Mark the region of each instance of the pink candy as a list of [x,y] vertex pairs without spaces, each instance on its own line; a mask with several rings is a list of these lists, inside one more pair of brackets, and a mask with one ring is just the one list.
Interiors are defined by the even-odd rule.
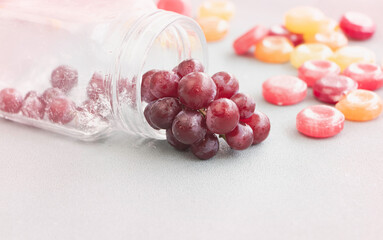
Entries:
[[343,73],[344,75],[349,77],[356,81],[358,84],[358,89],[374,90],[378,89],[383,86],[383,74],[382,70],[379,66],[375,64],[361,63],[352,63]]
[[263,83],[263,96],[265,100],[273,104],[282,106],[285,105],[292,105],[302,101],[306,97],[307,93],[307,84],[303,81],[298,78],[291,76],[278,76],[270,78]]
[[310,137],[317,138],[324,138],[331,137],[341,132],[344,126],[344,122],[345,118],[343,114],[338,110],[333,107],[328,106],[324,105],[315,105],[304,109],[297,115],[296,120],[296,127],[299,132]]
[[356,12],[346,12],[342,17],[340,21],[340,27],[347,36],[356,40],[365,40],[371,38],[375,32],[376,26],[372,19],[368,16],[364,14]]
[[293,33],[288,30],[282,25],[275,25],[270,28],[270,30],[269,35],[274,36],[281,36],[285,37],[292,42],[294,46],[296,46],[303,43],[304,41],[303,37],[301,34],[297,34]]
[[315,83],[317,81],[327,75],[332,74],[339,74],[341,70],[339,66],[335,63],[330,61],[324,60],[309,60],[311,61],[306,61],[298,70],[298,77],[307,83],[308,87],[312,87]]
[[315,97],[319,100],[323,102],[330,103],[337,103],[343,96],[345,94],[352,90],[358,89],[358,83],[348,77],[340,75],[328,75],[317,81],[313,87],[313,93]]

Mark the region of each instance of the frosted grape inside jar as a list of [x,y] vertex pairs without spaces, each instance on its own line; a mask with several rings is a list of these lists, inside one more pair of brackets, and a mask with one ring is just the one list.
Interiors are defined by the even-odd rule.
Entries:
[[[206,67],[206,44],[202,31],[192,19],[176,14],[156,9],[155,4],[149,0],[96,0],[92,1],[24,0],[16,1],[4,0],[0,9],[0,52],[0,62],[2,66],[0,70],[0,89],[3,93],[0,99],[0,117],[85,140],[94,140],[116,131],[123,131],[152,138],[165,139],[165,131],[152,128],[145,119],[143,111],[152,95],[141,98],[143,74],[151,69],[170,69],[186,58],[197,59]],[[177,77],[177,73],[169,75]]]

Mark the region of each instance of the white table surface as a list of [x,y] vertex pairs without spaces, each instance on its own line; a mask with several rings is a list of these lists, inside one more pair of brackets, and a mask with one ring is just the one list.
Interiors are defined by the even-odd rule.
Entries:
[[[225,41],[209,44],[211,74],[220,70],[230,71],[240,79],[241,88],[255,97],[258,109],[268,114],[271,120],[272,128],[269,138],[263,144],[241,152],[232,151],[222,142],[220,154],[210,161],[196,161],[192,154],[174,151],[166,142],[145,140],[121,134],[98,143],[85,143],[0,119],[0,239],[8,240],[83,239],[157,239],[177,240],[206,239],[327,239],[367,240],[383,238],[383,116],[374,121],[362,123],[346,122],[343,133],[330,139],[316,140],[304,137],[295,130],[295,116],[304,107],[318,103],[310,93],[305,101],[294,106],[278,107],[266,103],[261,96],[261,83],[268,77],[281,74],[297,74],[290,65],[271,65],[258,62],[251,58],[234,56],[231,46],[233,39],[256,23],[269,25],[279,23],[285,10],[296,5],[298,1],[271,0],[267,1],[237,0],[238,13],[232,24],[232,30]],[[382,0],[348,1],[310,0],[312,5],[319,6],[330,16],[338,19],[345,10],[358,10],[372,14],[378,25],[378,33],[372,40],[360,44],[376,51],[379,60],[383,58],[383,4]],[[383,98],[383,89],[376,92]]]

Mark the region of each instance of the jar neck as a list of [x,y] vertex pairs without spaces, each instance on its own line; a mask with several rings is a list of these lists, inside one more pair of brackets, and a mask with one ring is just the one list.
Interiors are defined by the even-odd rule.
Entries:
[[[146,103],[141,101],[141,85],[142,75],[147,71],[153,69],[170,70],[184,59],[193,58],[199,59],[207,67],[207,47],[204,35],[197,23],[192,19],[181,15],[166,11],[156,10],[140,17],[131,24],[125,24],[125,30],[120,44],[109,69],[109,89],[111,98],[110,100],[114,117],[119,128],[124,131],[153,138],[164,139],[164,133],[160,131],[152,129],[146,122],[143,112]],[[127,91],[121,91],[122,78]]]

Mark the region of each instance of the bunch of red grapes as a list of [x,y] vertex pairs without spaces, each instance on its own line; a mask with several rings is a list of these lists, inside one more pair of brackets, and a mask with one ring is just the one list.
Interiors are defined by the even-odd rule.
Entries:
[[200,159],[205,160],[214,157],[219,149],[219,143],[218,136],[224,139],[233,150],[244,150],[265,140],[269,134],[270,128],[270,121],[266,115],[255,110],[256,104],[252,97],[243,93],[238,93],[239,87],[238,80],[232,75],[226,72],[218,72],[211,77],[204,72],[204,67],[198,60],[190,59],[182,62],[171,71],[157,70],[151,70],[143,75],[141,92],[143,101],[148,102],[144,112],[147,121],[153,129],[166,129],[167,142],[178,150],[186,150],[190,148],[192,153]]

